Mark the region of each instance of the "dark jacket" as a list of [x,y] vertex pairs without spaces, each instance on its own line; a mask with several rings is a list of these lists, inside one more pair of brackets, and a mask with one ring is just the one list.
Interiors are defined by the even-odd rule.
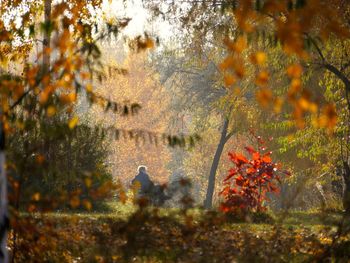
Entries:
[[139,192],[142,193],[147,193],[151,191],[154,185],[152,181],[150,179],[147,173],[143,172],[140,172],[139,174],[135,176],[136,177],[132,180],[132,184],[133,184],[137,181],[139,182],[141,187],[140,188]]

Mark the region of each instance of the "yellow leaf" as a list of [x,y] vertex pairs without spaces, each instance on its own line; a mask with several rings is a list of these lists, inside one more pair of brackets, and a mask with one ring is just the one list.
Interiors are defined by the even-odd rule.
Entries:
[[319,118],[318,117],[313,115],[311,118],[311,123],[315,128],[319,128],[320,124],[319,126],[320,122],[319,124]]
[[55,115],[56,113],[56,108],[54,106],[50,105],[47,109],[46,112],[48,117],[51,117]]
[[42,91],[37,87],[35,87],[34,90],[34,94],[37,95]]
[[87,188],[90,188],[92,184],[92,182],[91,178],[85,178],[85,184]]
[[315,113],[318,111],[318,105],[315,103],[310,103],[309,108],[310,112]]
[[291,82],[291,83],[290,87],[289,92],[294,94],[294,93],[298,92],[301,88],[301,80],[298,78],[293,78]]
[[85,89],[87,89],[85,90],[89,93],[92,92],[92,85],[91,84],[87,84]]
[[90,201],[86,199],[84,199],[82,203],[83,203],[84,206],[87,210],[91,210],[92,209],[92,205]]
[[65,104],[72,103],[76,101],[77,95],[76,93],[72,92],[73,93],[65,94],[61,94],[60,99],[61,102]]
[[41,104],[45,104],[46,103],[48,99],[48,95],[49,95],[47,92],[43,91],[40,95],[39,99],[39,103]]
[[291,134],[287,135],[287,139],[289,143],[290,141],[290,143],[294,141],[295,139],[295,135],[294,134]]
[[39,192],[36,192],[36,193],[32,195],[32,200],[35,201],[39,201],[41,196]]
[[70,121],[69,119],[68,125],[70,129],[74,129],[74,127],[78,124],[79,118],[76,116],[74,116]]
[[152,39],[148,38],[146,40],[146,48],[152,49],[153,47],[154,49],[155,44],[154,46],[154,41]]
[[309,109],[310,101],[303,97],[301,97],[298,101],[298,105],[300,106],[302,110],[307,111]]

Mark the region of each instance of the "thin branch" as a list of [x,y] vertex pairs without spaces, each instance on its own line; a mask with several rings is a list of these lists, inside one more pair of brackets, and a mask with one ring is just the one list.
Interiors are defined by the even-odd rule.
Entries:
[[348,62],[341,67],[342,72],[343,71],[349,67],[350,65],[350,59]]
[[316,50],[324,63],[326,62],[326,60],[320,48],[314,39],[306,33],[305,34],[308,39],[309,39],[316,49]]
[[234,132],[232,131],[230,132],[226,135],[225,140],[224,138],[225,144],[234,134]]
[[12,110],[21,103],[24,98],[29,94],[32,89],[29,89],[21,95],[19,99],[10,106],[10,111]]
[[[318,53],[321,58],[323,63],[320,65],[322,66],[331,72],[335,75],[343,82],[345,86],[345,90],[346,98],[348,106],[349,112],[350,110],[350,100],[349,96],[350,90],[350,81],[349,79],[343,72],[333,65],[327,62],[320,48],[317,44],[315,40],[309,36],[310,35],[305,34],[306,36],[311,42],[316,49]],[[349,66],[350,64],[350,60],[345,66],[345,68]]]

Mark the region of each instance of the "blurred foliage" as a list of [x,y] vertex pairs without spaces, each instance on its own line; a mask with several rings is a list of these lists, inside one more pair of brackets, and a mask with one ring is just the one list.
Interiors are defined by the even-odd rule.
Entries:
[[38,122],[27,120],[26,129],[10,135],[8,141],[7,159],[9,180],[11,184],[11,205],[21,210],[27,210],[31,212],[49,209],[67,209],[80,207],[90,210],[92,203],[98,202],[106,196],[97,194],[97,190],[105,184],[112,181],[112,177],[105,161],[109,153],[109,148],[105,137],[93,127],[82,124],[77,125],[75,129],[69,129],[66,123],[67,116],[57,116],[47,121]]
[[[159,262],[270,262],[303,262],[308,261],[327,262],[331,260],[338,260],[342,262],[349,260],[349,246],[345,243],[334,242],[334,237],[338,234],[334,228],[341,220],[342,214],[328,214],[307,212],[288,214],[288,224],[278,224],[279,214],[248,214],[239,218],[228,218],[219,213],[215,212],[197,210],[173,211],[168,210],[162,211],[157,208],[137,209],[131,213],[125,211],[127,217],[120,219],[121,208],[115,211],[119,214],[95,214],[77,215],[51,214],[42,219],[32,218],[32,222],[40,222],[58,229],[57,235],[45,235],[51,233],[46,229],[42,228],[38,229],[44,236],[35,241],[30,234],[29,239],[20,239],[22,249],[18,251],[18,262],[35,261],[39,256],[42,261],[59,262]],[[46,250],[41,251],[35,250],[25,250],[30,242],[35,242]],[[339,236],[348,241],[350,232],[344,232]],[[30,233],[23,229],[24,233]],[[346,226],[349,231],[348,222]]]

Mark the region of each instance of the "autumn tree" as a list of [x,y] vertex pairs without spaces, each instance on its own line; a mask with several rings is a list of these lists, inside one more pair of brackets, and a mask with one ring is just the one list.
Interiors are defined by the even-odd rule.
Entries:
[[[162,78],[172,90],[177,93],[176,99],[173,104],[177,111],[184,112],[173,116],[176,118],[182,114],[186,117],[185,125],[201,133],[209,132],[207,128],[219,129],[218,143],[213,143],[213,159],[209,168],[209,172],[205,202],[205,207],[211,209],[215,185],[216,176],[220,161],[221,156],[225,146],[232,136],[242,131],[248,124],[249,120],[254,119],[254,108],[249,108],[247,103],[252,95],[251,87],[248,76],[243,82],[223,74],[217,64],[220,59],[214,55],[220,48],[220,43],[218,46],[206,47],[198,45],[194,41],[184,54],[173,52],[173,54],[165,52],[168,56],[168,58],[163,57],[160,68],[162,72]],[[212,135],[208,135],[207,143],[204,147],[211,147]],[[189,153],[186,158],[190,158],[194,153]],[[242,91],[238,91],[238,85],[241,85]],[[206,171],[201,171],[202,176],[208,172]],[[217,132],[213,130],[213,135]],[[186,161],[188,164],[192,161]]]
[[[97,89],[100,94],[113,101],[117,99],[123,101],[138,101],[142,107],[141,112],[135,116],[131,117],[116,116],[110,111],[106,112],[96,105],[90,108],[85,117],[91,120],[96,124],[105,127],[113,126],[120,129],[120,138],[111,144],[112,149],[112,153],[109,158],[115,179],[119,179],[128,187],[131,181],[136,174],[137,167],[142,164],[147,166],[152,179],[156,182],[165,183],[168,179],[170,172],[167,167],[169,160],[170,149],[166,148],[160,146],[164,139],[161,135],[157,138],[152,138],[152,133],[166,134],[172,131],[167,128],[168,114],[167,106],[170,98],[158,80],[158,75],[153,71],[145,53],[142,53],[126,56],[124,61],[119,61],[109,58],[110,64],[117,68],[123,68],[125,72],[120,74],[116,73],[112,70],[108,78],[100,84],[97,84]],[[144,134],[139,134],[138,131],[144,131]],[[149,142],[149,137],[151,137],[152,142]],[[108,75],[108,68],[106,67],[107,75]]]

